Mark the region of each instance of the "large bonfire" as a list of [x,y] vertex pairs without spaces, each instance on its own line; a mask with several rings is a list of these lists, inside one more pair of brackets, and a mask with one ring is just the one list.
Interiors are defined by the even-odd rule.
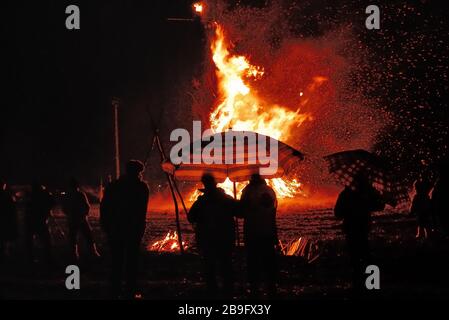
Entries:
[[[260,80],[264,75],[264,67],[252,65],[247,57],[243,55],[234,55],[230,53],[229,45],[225,36],[225,31],[220,24],[214,22],[215,33],[211,46],[212,59],[215,64],[219,95],[215,108],[210,114],[209,118],[211,129],[215,132],[221,132],[231,129],[245,131],[253,131],[283,141],[287,141],[292,128],[300,126],[304,121],[312,120],[312,115],[307,113],[301,113],[301,106],[298,106],[295,112],[281,105],[267,105],[251,87],[250,82]],[[266,180],[275,191],[279,198],[289,198],[301,193],[301,183],[295,178],[278,178]],[[233,183],[227,179],[221,186],[228,194],[233,194]],[[236,187],[239,194],[245,183],[237,183]],[[315,79],[317,85],[326,80],[323,76]],[[197,191],[190,198],[196,199]],[[304,92],[299,92],[297,95],[304,96]]]

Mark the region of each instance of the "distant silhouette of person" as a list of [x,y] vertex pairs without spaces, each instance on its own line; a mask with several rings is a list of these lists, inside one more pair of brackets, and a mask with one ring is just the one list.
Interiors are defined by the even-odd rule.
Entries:
[[440,229],[447,236],[449,236],[449,200],[448,196],[449,192],[449,183],[448,170],[445,162],[441,167],[436,183],[432,192],[432,196],[431,200],[433,213],[437,217]]
[[223,286],[224,294],[228,296],[232,295],[234,278],[232,264],[232,256],[235,243],[235,229],[234,216],[238,206],[238,202],[224,192],[224,190],[216,186],[216,182],[213,176],[207,173],[203,175],[201,180],[205,189],[200,189],[203,193],[194,203],[190,209],[188,215],[188,221],[195,225],[196,237],[196,242],[199,250],[203,258],[205,271],[205,278],[209,292],[213,295],[218,292],[218,286],[217,282],[218,270],[223,279]]
[[54,205],[54,200],[51,194],[46,189],[44,186],[37,182],[33,182],[26,209],[26,244],[28,253],[28,257],[32,262],[34,259],[34,237],[38,236],[44,248],[44,255],[47,263],[51,263],[51,238],[48,225],[48,220],[50,217],[52,209]]
[[126,294],[130,297],[135,297],[137,293],[137,275],[141,241],[144,234],[146,223],[146,217],[149,194],[149,190],[147,184],[142,179],[142,174],[145,166],[139,161],[135,160],[129,160],[126,166],[126,173],[117,180],[112,182],[106,188],[100,207],[100,222],[108,238],[111,249],[112,257],[112,277],[111,281],[113,293],[118,298],[122,293],[122,285],[123,271],[126,275]]
[[79,259],[79,250],[77,242],[77,238],[79,233],[83,235],[89,246],[92,256],[99,257],[100,255],[97,250],[92,234],[92,229],[89,223],[88,218],[90,207],[90,205],[85,193],[80,190],[78,182],[74,179],[71,179],[66,193],[62,203],[62,208],[68,219],[69,238],[69,242],[71,254],[74,259]]
[[7,183],[0,178],[0,263],[4,261],[6,254],[8,242],[15,241],[18,235],[17,214],[16,209],[15,202],[13,198],[9,193],[7,189]]
[[241,204],[244,221],[244,238],[247,257],[248,279],[250,284],[251,294],[255,296],[259,294],[261,278],[265,272],[266,282],[270,295],[274,295],[276,291],[277,265],[276,256],[276,247],[278,243],[276,220],[277,201],[275,192],[258,173],[251,176],[250,183],[243,189],[241,199]]
[[427,239],[430,233],[432,224],[432,205],[431,200],[429,194],[432,188],[432,184],[428,181],[424,179],[419,179],[415,182],[414,186],[416,193],[412,201],[412,203],[409,214],[417,218],[417,229],[416,238],[423,238]]
[[384,210],[385,204],[377,190],[371,185],[367,177],[362,173],[355,176],[351,185],[346,187],[339,195],[334,210],[336,218],[343,219],[343,231],[346,238],[346,242],[353,272],[352,277],[354,289],[359,290],[364,288],[364,275],[370,253],[368,236],[369,237],[371,218],[371,212]]

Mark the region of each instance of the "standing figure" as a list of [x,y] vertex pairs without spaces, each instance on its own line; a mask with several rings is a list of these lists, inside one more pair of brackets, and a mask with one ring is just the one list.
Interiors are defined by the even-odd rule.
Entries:
[[449,236],[449,201],[448,197],[449,191],[449,185],[448,172],[447,167],[441,166],[438,179],[434,187],[431,200],[433,213],[438,221],[441,231],[447,236]]
[[31,262],[34,261],[34,237],[38,236],[43,245],[45,259],[47,263],[51,263],[51,239],[48,224],[48,220],[50,217],[52,209],[54,205],[54,200],[51,194],[46,189],[44,186],[37,182],[33,182],[31,192],[28,201],[26,211],[26,244],[28,253],[28,257]]
[[426,180],[420,179],[415,182],[414,186],[416,193],[412,201],[412,204],[410,210],[410,215],[417,217],[417,231],[416,238],[423,238],[427,239],[431,230],[432,220],[432,207],[431,200],[429,194],[432,188],[432,184]]
[[278,243],[276,220],[277,201],[275,192],[273,190],[259,174],[254,174],[251,178],[250,182],[243,190],[241,198],[241,204],[244,221],[244,238],[247,257],[248,278],[252,295],[257,296],[259,292],[261,277],[265,273],[269,294],[273,296],[276,294],[277,263],[276,258],[276,247]]
[[234,217],[237,207],[237,201],[225,193],[223,189],[217,187],[216,182],[213,176],[209,174],[204,174],[201,180],[205,189],[200,189],[203,193],[194,203],[188,213],[188,221],[195,225],[196,237],[196,242],[204,261],[205,275],[209,293],[213,295],[217,293],[218,288],[217,279],[217,269],[222,273],[224,294],[229,297],[233,292],[233,283],[232,256],[235,243],[235,228]]
[[352,277],[354,289],[359,290],[364,289],[364,273],[370,253],[369,242],[369,237],[371,218],[371,213],[375,211],[380,211],[384,209],[385,204],[377,190],[371,185],[368,179],[362,172],[355,176],[351,185],[346,187],[339,195],[334,210],[335,215],[337,219],[343,219],[343,231],[346,238],[346,242],[353,272]]
[[92,256],[97,257],[101,257],[97,250],[92,234],[92,229],[89,223],[88,218],[90,207],[88,200],[84,192],[80,190],[78,182],[74,179],[71,179],[64,200],[63,198],[62,208],[68,219],[69,238],[69,242],[71,255],[75,260],[79,259],[79,250],[77,242],[77,238],[79,233],[83,235],[89,246]]
[[142,180],[142,174],[144,170],[144,166],[140,161],[134,160],[129,160],[126,166],[126,173],[117,180],[109,184],[106,188],[100,207],[100,221],[103,229],[107,235],[112,255],[112,270],[111,283],[114,296],[119,297],[122,293],[122,285],[123,271],[126,275],[126,293],[128,297],[137,297],[137,276],[141,242],[143,237],[146,225],[146,217],[149,194],[149,190],[146,182]]
[[14,241],[17,237],[18,233],[17,218],[17,214],[14,200],[12,196],[8,192],[6,183],[0,177],[0,264],[6,255],[7,248],[9,241]]

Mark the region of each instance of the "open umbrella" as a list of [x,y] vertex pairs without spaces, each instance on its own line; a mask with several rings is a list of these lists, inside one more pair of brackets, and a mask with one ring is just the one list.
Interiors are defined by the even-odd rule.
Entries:
[[353,182],[354,178],[357,174],[362,173],[367,176],[374,188],[380,192],[386,203],[395,206],[401,203],[410,201],[406,186],[400,180],[387,163],[378,156],[363,149],[357,149],[340,152],[328,155],[324,157],[329,166],[329,172],[335,176],[338,181],[344,185],[349,186]]
[[[199,181],[204,173],[208,173],[213,175],[217,182],[222,182],[227,178],[234,182],[237,182],[249,180],[252,174],[261,173],[262,177],[267,179],[278,178],[286,173],[298,163],[304,159],[304,155],[297,150],[279,141],[264,135],[249,131],[228,131],[214,134],[201,141],[196,141],[187,146],[186,149],[190,154],[189,159],[194,163],[182,163],[178,165],[173,165],[170,163],[163,163],[162,167],[164,171],[173,174],[176,179],[184,181],[191,181],[195,182]],[[262,168],[268,168],[270,165],[276,169],[264,174],[259,170]],[[220,147],[215,149],[216,152],[210,152],[211,142],[215,142]],[[270,163],[266,162],[268,158]],[[214,158],[215,162],[211,163]]]

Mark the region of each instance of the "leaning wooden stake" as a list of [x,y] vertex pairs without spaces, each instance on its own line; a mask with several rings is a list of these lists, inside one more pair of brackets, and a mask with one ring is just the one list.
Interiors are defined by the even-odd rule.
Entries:
[[[181,229],[179,217],[179,209],[174,188],[174,181],[173,183],[172,178],[169,173],[165,173],[170,189],[174,204],[175,208],[176,228],[177,230],[178,242],[180,249],[180,253],[184,255],[184,250],[183,245]],[[161,156],[161,161],[166,161],[166,157],[161,143],[159,137],[158,133],[156,132],[154,138],[159,151]]]
[[179,197],[185,213],[187,217],[188,211],[183,198],[181,193],[177,185],[176,179],[174,177],[173,180],[173,184],[175,188],[175,190]]

